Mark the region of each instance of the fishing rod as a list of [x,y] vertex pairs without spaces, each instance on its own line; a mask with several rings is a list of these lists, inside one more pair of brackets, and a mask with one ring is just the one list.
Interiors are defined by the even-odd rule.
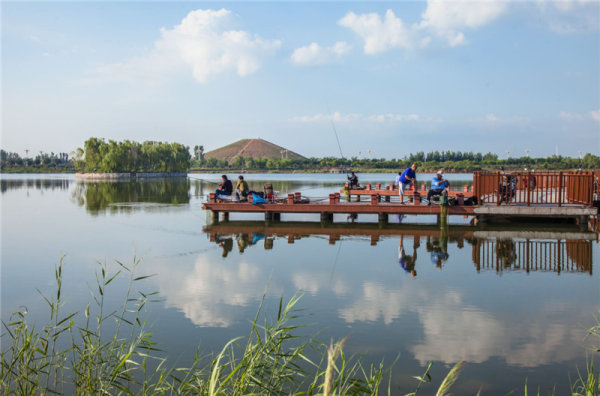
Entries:
[[[344,156],[342,151],[341,146],[338,135],[333,118],[333,114],[331,112],[329,108],[328,107],[328,111],[330,115],[330,119],[331,123],[336,139],[340,154],[343,160],[346,160],[345,156]],[[346,175],[349,176],[348,173],[347,169],[346,171]]]

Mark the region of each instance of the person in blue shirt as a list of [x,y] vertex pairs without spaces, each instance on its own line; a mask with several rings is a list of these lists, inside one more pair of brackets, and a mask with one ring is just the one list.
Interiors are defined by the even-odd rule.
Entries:
[[401,174],[400,172],[396,178],[395,183],[398,187],[400,202],[404,204],[404,193],[405,189],[407,189],[410,184],[416,185],[416,171],[418,167],[417,163],[413,163],[410,168],[405,169]]
[[[406,255],[403,244],[403,236],[401,235],[400,237],[398,255],[399,253],[399,263],[402,268],[405,272],[410,274],[412,277],[416,277],[417,273],[415,269],[415,265],[417,257],[417,252],[418,242],[413,243],[413,256]],[[417,237],[415,237],[415,241],[417,241]]]
[[443,195],[447,197],[450,186],[450,184],[443,176],[443,172],[441,169],[432,180],[431,183],[431,189],[429,190],[427,196],[428,204],[429,206],[431,201],[432,196],[437,195]]

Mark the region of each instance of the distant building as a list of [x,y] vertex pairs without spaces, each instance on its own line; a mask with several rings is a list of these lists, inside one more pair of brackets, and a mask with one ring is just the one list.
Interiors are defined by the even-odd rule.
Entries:
[[305,157],[290,150],[261,139],[243,139],[236,142],[220,148],[204,153],[204,159],[214,158],[220,160],[227,160],[231,166],[236,157],[259,159],[265,158],[270,159],[306,159]]

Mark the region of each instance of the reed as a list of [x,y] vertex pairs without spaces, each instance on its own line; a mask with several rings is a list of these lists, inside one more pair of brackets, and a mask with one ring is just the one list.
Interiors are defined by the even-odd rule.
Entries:
[[[392,394],[391,372],[394,362],[365,365],[361,356],[346,356],[344,352],[345,339],[325,345],[313,338],[296,336],[304,315],[296,306],[302,295],[298,294],[285,303],[280,299],[276,315],[272,318],[264,314],[262,301],[247,336],[231,339],[215,356],[203,356],[198,351],[188,367],[170,367],[166,359],[161,356],[143,317],[144,307],[156,299],[157,292],[145,293],[136,290],[137,283],[149,277],[134,275],[141,260],[135,257],[129,266],[116,261],[118,270],[110,272],[105,264],[100,263],[92,293],[92,301],[80,312],[64,314],[63,277],[63,260],[62,256],[55,270],[56,290],[51,296],[41,295],[49,308],[49,321],[39,329],[29,323],[27,309],[14,312],[8,323],[3,323],[0,375],[0,395],[95,394],[153,395],[157,394],[198,395],[323,395]],[[107,310],[106,296],[116,278],[125,275],[129,278],[123,301],[118,309]],[[438,395],[445,395],[456,379],[463,363],[458,363],[440,385]],[[412,395],[416,395],[424,382],[431,382],[429,366]]]

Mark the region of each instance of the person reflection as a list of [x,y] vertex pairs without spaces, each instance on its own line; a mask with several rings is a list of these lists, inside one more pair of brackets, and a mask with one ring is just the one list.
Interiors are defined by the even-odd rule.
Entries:
[[250,245],[250,242],[249,235],[245,233],[239,233],[236,239],[239,253],[243,253],[246,248]]
[[516,247],[515,242],[511,239],[498,239],[496,242],[496,255],[499,262],[503,268],[509,268],[516,262],[517,258]]
[[233,247],[233,238],[229,237],[223,237],[225,238],[220,238],[218,241],[219,246],[223,248],[222,255],[223,258],[227,257],[228,253],[232,251]]
[[416,277],[417,273],[415,269],[415,265],[417,257],[417,249],[419,246],[419,240],[416,235],[413,245],[413,255],[407,255],[404,248],[403,241],[403,237],[401,234],[399,242],[399,248],[398,252],[399,258],[399,263],[402,268],[413,277]]
[[447,245],[448,241],[446,236],[442,233],[439,237],[434,237],[428,236],[426,244],[426,250],[431,253],[431,261],[435,264],[437,269],[441,270],[442,264],[448,260],[449,256],[447,252]]

